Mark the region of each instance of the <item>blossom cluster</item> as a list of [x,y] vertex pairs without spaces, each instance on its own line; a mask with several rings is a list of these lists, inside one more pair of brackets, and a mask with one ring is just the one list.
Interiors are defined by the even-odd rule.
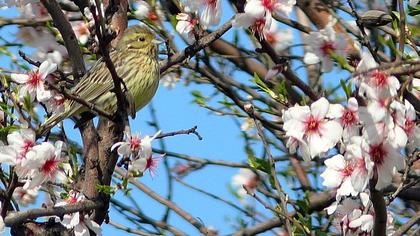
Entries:
[[146,136],[142,138],[138,135],[132,135],[127,132],[125,134],[126,138],[125,141],[115,143],[111,148],[111,152],[112,151],[117,148],[117,153],[124,158],[121,163],[127,168],[129,172],[135,176],[142,175],[147,169],[152,177],[156,176],[156,171],[161,158],[159,157],[153,157],[152,152],[152,148],[151,143],[160,133],[160,131],[153,136],[154,137]]
[[37,101],[45,104],[48,112],[54,113],[58,113],[64,111],[64,103],[65,99],[63,95],[54,91],[46,89],[46,85],[47,81],[54,82],[55,77],[51,74],[57,69],[57,64],[51,62],[47,60],[42,63],[37,70],[32,71],[24,74],[20,74],[12,73],[11,78],[15,83],[20,84],[19,95],[20,101],[24,101],[27,96],[31,102]]
[[[405,158],[403,154],[409,156],[420,144],[420,127],[415,123],[416,115],[413,105],[406,100],[400,101],[397,92],[401,85],[397,78],[378,69],[378,65],[369,53],[364,53],[356,70],[358,74],[352,80],[356,87],[356,97],[350,97],[346,106],[339,104],[330,104],[326,98],[321,98],[308,106],[295,105],[283,112],[284,129],[288,138],[287,145],[291,153],[299,153],[304,159],[308,161],[318,156],[322,157],[336,152],[337,154],[325,160],[326,170],[320,175],[324,180],[322,185],[336,190],[336,207],[345,203],[343,199],[361,197],[368,189],[369,184],[379,191],[392,183],[393,176],[405,167]],[[373,228],[356,223],[344,224],[350,215],[344,213],[341,224],[354,230],[359,227],[363,231],[367,233]],[[365,216],[364,220],[370,220],[374,218]],[[337,147],[337,151],[332,150]],[[354,216],[355,212],[350,212]]]
[[0,143],[0,163],[13,166],[18,179],[19,183],[23,183],[23,187],[18,187],[14,189],[13,196],[21,205],[26,205],[34,202],[38,193],[38,190],[47,183],[67,183],[72,173],[68,160],[65,154],[66,146],[62,141],[57,141],[53,144],[48,142],[37,143],[35,133],[30,129],[21,129],[10,133],[7,137],[7,145]]

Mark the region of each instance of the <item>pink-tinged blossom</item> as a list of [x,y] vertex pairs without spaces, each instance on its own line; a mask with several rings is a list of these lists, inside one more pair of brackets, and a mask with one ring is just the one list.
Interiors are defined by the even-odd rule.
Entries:
[[346,52],[346,42],[342,34],[336,33],[333,27],[336,21],[332,21],[324,28],[317,32],[310,32],[305,40],[309,48],[308,52],[304,55],[304,62],[307,64],[316,64],[321,62],[323,72],[330,72],[333,68],[333,63],[332,56],[339,56],[345,58],[347,53]]
[[52,97],[48,100],[44,102],[45,105],[48,112],[53,114],[60,113],[64,111],[64,107],[65,97],[61,94],[57,93],[53,91],[52,93]]
[[192,13],[198,15],[200,24],[204,29],[206,29],[210,26],[215,26],[219,24],[220,22],[222,11],[221,4],[221,0],[184,0],[184,4],[185,6],[184,8],[185,12]]
[[38,192],[39,188],[27,189],[26,189],[22,187],[18,187],[14,190],[13,194],[13,198],[20,204],[24,206],[26,206],[29,204],[34,203],[38,195]]
[[282,29],[278,28],[277,23],[277,21],[273,21],[269,29],[263,32],[265,40],[278,52],[280,52],[288,48],[293,42],[293,35],[291,30],[289,29]]
[[50,73],[54,72],[57,68],[57,64],[51,63],[48,61],[44,61],[40,66],[38,70],[30,72],[27,74],[10,74],[13,81],[22,85],[19,92],[20,98],[23,99],[28,93],[32,102],[36,99],[40,102],[42,102],[50,98],[51,98],[51,91],[45,89],[44,84],[47,77]]
[[22,161],[26,158],[26,154],[36,145],[35,138],[35,134],[33,130],[29,129],[20,129],[22,130],[15,131],[7,135],[7,140],[9,145],[3,146],[0,150],[0,163],[6,163],[12,165],[20,165]]
[[90,34],[90,32],[87,23],[83,22],[75,22],[72,27],[78,40],[80,44],[85,45],[88,41]]
[[118,147],[117,152],[119,155],[127,157],[133,154],[135,155],[139,152],[142,142],[142,140],[138,134],[132,135],[125,133],[126,139],[126,141],[120,142],[115,143],[111,148],[111,151]]
[[343,129],[343,139],[344,143],[347,143],[351,137],[358,135],[360,123],[359,120],[358,108],[359,108],[357,100],[354,97],[349,98],[347,107],[343,107],[342,105],[338,104],[330,104],[329,112],[327,116],[336,119],[342,125]]
[[192,17],[192,15],[185,13],[179,13],[176,17],[177,20],[176,29],[179,34],[184,37],[184,38],[189,44],[193,44],[195,41],[194,29],[198,22],[198,20],[197,19]]
[[328,215],[334,213],[334,224],[336,228],[340,230],[340,235],[359,235],[360,231],[366,233],[370,233],[373,228],[374,216],[373,218],[373,213],[370,209],[366,214],[364,210],[371,205],[368,195],[365,193],[360,193],[360,200],[348,198],[344,199],[341,203],[334,202],[328,211]]
[[131,162],[128,169],[132,172],[140,172],[144,174],[145,171],[149,171],[150,174],[152,178],[156,176],[157,174],[157,169],[161,159],[163,158],[161,157],[156,157],[150,156],[146,158],[139,158]]
[[28,152],[24,167],[32,169],[32,170],[29,174],[29,180],[25,183],[24,188],[27,189],[31,189],[39,186],[47,181],[54,181],[58,179],[62,180],[66,178],[65,174],[60,166],[60,164],[66,159],[62,155],[62,151],[65,147],[65,144],[61,141],[56,141],[55,146],[50,143],[45,142],[39,145],[33,147],[31,151]]
[[[83,214],[79,212],[69,214],[65,214],[62,219],[58,218],[61,224],[62,224],[68,229],[73,229],[75,236],[90,236],[89,230],[91,230],[98,236],[102,235],[102,231],[99,225],[95,222],[90,219],[88,215]],[[55,206],[57,207],[61,206],[65,206],[70,204],[74,204],[81,201],[86,198],[80,193],[74,191],[70,191],[67,198],[59,200]]]
[[351,138],[349,143],[346,147],[345,159],[347,163],[351,163],[351,184],[355,191],[360,192],[365,190],[373,173],[373,164],[363,152],[361,148],[362,142],[363,142],[363,138],[359,136],[355,136]]
[[248,188],[248,189],[252,191],[256,188],[260,181],[258,176],[256,173],[249,169],[240,169],[238,173],[233,176],[231,180],[231,183],[239,197],[244,198],[247,194],[246,189],[245,191],[244,186]]
[[414,144],[419,144],[418,135],[415,134],[420,133],[420,128],[416,124],[416,112],[412,104],[407,100],[404,101],[404,104],[394,100],[390,106],[394,111],[392,115],[395,124],[394,128],[390,133],[391,139],[400,147],[405,147],[408,141],[410,148]]
[[356,169],[357,162],[350,160],[345,160],[342,155],[338,154],[324,161],[324,163],[327,167],[325,171],[320,175],[324,180],[322,184],[327,187],[333,189],[337,189],[337,199],[341,196],[347,196],[351,195],[353,196],[357,196],[358,192],[354,189],[351,180],[354,173],[355,167]]
[[148,18],[150,11],[151,13],[151,8],[149,4],[145,1],[138,1],[136,4],[136,9],[134,13],[139,20],[140,18],[140,20]]
[[204,27],[202,28],[206,29],[210,26],[215,26],[219,24],[220,22],[222,11],[221,5],[221,1],[219,0],[201,0],[202,7],[200,13],[200,24]]
[[152,147],[151,143],[160,133],[160,131],[153,136],[154,137],[146,136],[142,139],[141,138],[141,143],[140,148],[138,154],[134,159],[129,165],[128,170],[132,172],[139,172],[144,173],[148,169],[152,177],[156,176],[156,171],[161,158],[162,157],[152,157]]
[[375,174],[376,172],[378,177],[375,187],[376,189],[380,190],[392,183],[392,178],[396,171],[401,170],[405,167],[404,157],[400,154],[399,149],[395,148],[387,139],[378,140],[377,139],[375,143],[372,139],[367,140],[363,139],[361,143],[362,155],[366,156],[373,164],[373,170]]
[[400,88],[400,84],[397,78],[377,69],[378,65],[374,60],[372,56],[369,52],[362,53],[362,59],[359,63],[357,70],[359,72],[367,72],[353,79],[359,87],[359,95],[367,98],[377,100],[381,100],[392,97],[396,95],[399,88]]
[[326,118],[330,105],[327,99],[321,98],[311,105],[311,107],[296,105],[288,109],[283,115],[284,125],[283,127],[286,132],[286,136],[298,140],[302,153],[302,155],[305,160],[309,160],[318,155],[325,153],[335,146],[341,137],[343,129],[339,122]]
[[249,27],[252,32],[258,35],[261,39],[264,38],[264,32],[269,31],[271,25],[272,17],[266,17],[266,11],[259,0],[252,0],[247,2],[245,6],[244,13],[240,13],[236,15],[232,23],[233,27],[242,27],[247,28]]

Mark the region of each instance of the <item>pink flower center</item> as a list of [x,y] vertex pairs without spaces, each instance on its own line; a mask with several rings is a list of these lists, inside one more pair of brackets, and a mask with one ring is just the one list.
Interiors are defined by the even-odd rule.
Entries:
[[315,118],[311,115],[305,122],[305,127],[306,133],[315,133],[319,131],[320,125],[320,121]]
[[22,152],[26,153],[25,154],[33,147],[35,143],[33,141],[29,140],[25,140],[24,143],[23,148],[22,146],[23,150]]
[[342,118],[341,119],[343,125],[348,126],[355,124],[357,120],[356,113],[353,111],[349,109],[346,109],[343,114]]
[[345,168],[341,171],[343,176],[347,176],[346,177],[351,175],[354,169],[354,166],[350,164],[347,164]]
[[370,146],[369,154],[371,158],[371,160],[376,164],[374,165],[379,165],[379,166],[383,164],[385,159],[387,155],[387,152],[384,147],[382,143],[380,143],[380,144],[372,146]]
[[150,169],[154,167],[154,164],[153,159],[154,158],[150,157],[148,159],[147,157],[146,168],[144,169]]
[[29,74],[29,78],[27,82],[28,85],[32,87],[36,87],[42,84],[41,74],[38,72],[30,72]]
[[140,148],[141,140],[140,138],[136,136],[137,137],[131,137],[130,140],[130,146],[131,150],[138,150]]
[[157,15],[154,11],[150,11],[148,14],[148,18],[153,21],[157,21],[158,20],[158,16]]
[[25,157],[28,152],[35,144],[33,141],[29,140],[24,140],[24,145],[23,143],[22,149],[18,158],[18,159],[22,159],[25,158]]
[[322,52],[323,56],[328,56],[334,52],[335,51],[335,47],[332,42],[328,41],[324,41],[321,45],[320,50]]
[[383,87],[387,85],[388,83],[388,75],[381,71],[377,70],[371,73],[371,74],[373,81],[374,85],[378,86],[379,87]]
[[67,198],[66,201],[70,204],[78,203],[77,202],[77,200],[76,196],[71,196]]
[[266,41],[270,44],[275,44],[277,41],[273,33],[269,32],[267,33],[265,33],[265,37]]
[[262,0],[262,4],[265,9],[269,11],[273,11],[274,10],[275,2],[276,1],[270,0]]
[[406,118],[405,123],[403,128],[404,130],[408,135],[409,136],[411,136],[413,133],[415,125],[415,122],[412,120],[407,119]]
[[262,33],[264,29],[266,21],[267,20],[263,17],[264,18],[259,18],[255,20],[255,22],[253,26],[251,26],[251,31],[253,31],[253,32],[258,34],[261,38],[262,34]]
[[64,96],[60,94],[59,94],[55,96],[54,97],[54,104],[58,106],[63,105],[63,104],[65,100]]
[[215,9],[217,5],[217,1],[219,0],[207,0],[206,3],[209,7],[210,5],[210,8]]
[[46,175],[50,175],[54,174],[54,172],[58,169],[59,161],[55,159],[55,156],[52,157],[46,161],[41,168],[42,172]]

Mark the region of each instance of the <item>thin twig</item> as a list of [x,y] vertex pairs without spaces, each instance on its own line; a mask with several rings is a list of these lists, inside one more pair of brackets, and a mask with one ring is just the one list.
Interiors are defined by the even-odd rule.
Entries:
[[396,230],[392,236],[400,236],[407,232],[413,225],[420,222],[420,211],[418,211],[414,217],[413,217],[407,222],[401,226]]
[[197,126],[193,126],[195,127],[185,130],[181,130],[172,132],[164,133],[159,134],[156,138],[157,139],[162,139],[166,137],[174,136],[178,135],[187,134],[187,135],[192,134],[196,135],[199,140],[201,140],[203,139],[201,135],[197,132]]
[[[179,207],[173,202],[166,199],[156,193],[135,179],[129,179],[130,183],[146,194],[150,197],[162,204],[170,208],[181,217],[187,221],[196,228],[202,233],[206,235],[209,234],[209,230],[198,220],[194,217]],[[120,175],[120,176],[124,176],[126,175],[126,171],[118,167],[116,167],[114,171]]]

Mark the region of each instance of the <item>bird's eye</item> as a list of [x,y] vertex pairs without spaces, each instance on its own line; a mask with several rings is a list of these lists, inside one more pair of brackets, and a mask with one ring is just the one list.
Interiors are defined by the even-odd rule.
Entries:
[[145,40],[145,38],[143,37],[139,37],[139,39],[138,40],[142,42],[146,41]]

